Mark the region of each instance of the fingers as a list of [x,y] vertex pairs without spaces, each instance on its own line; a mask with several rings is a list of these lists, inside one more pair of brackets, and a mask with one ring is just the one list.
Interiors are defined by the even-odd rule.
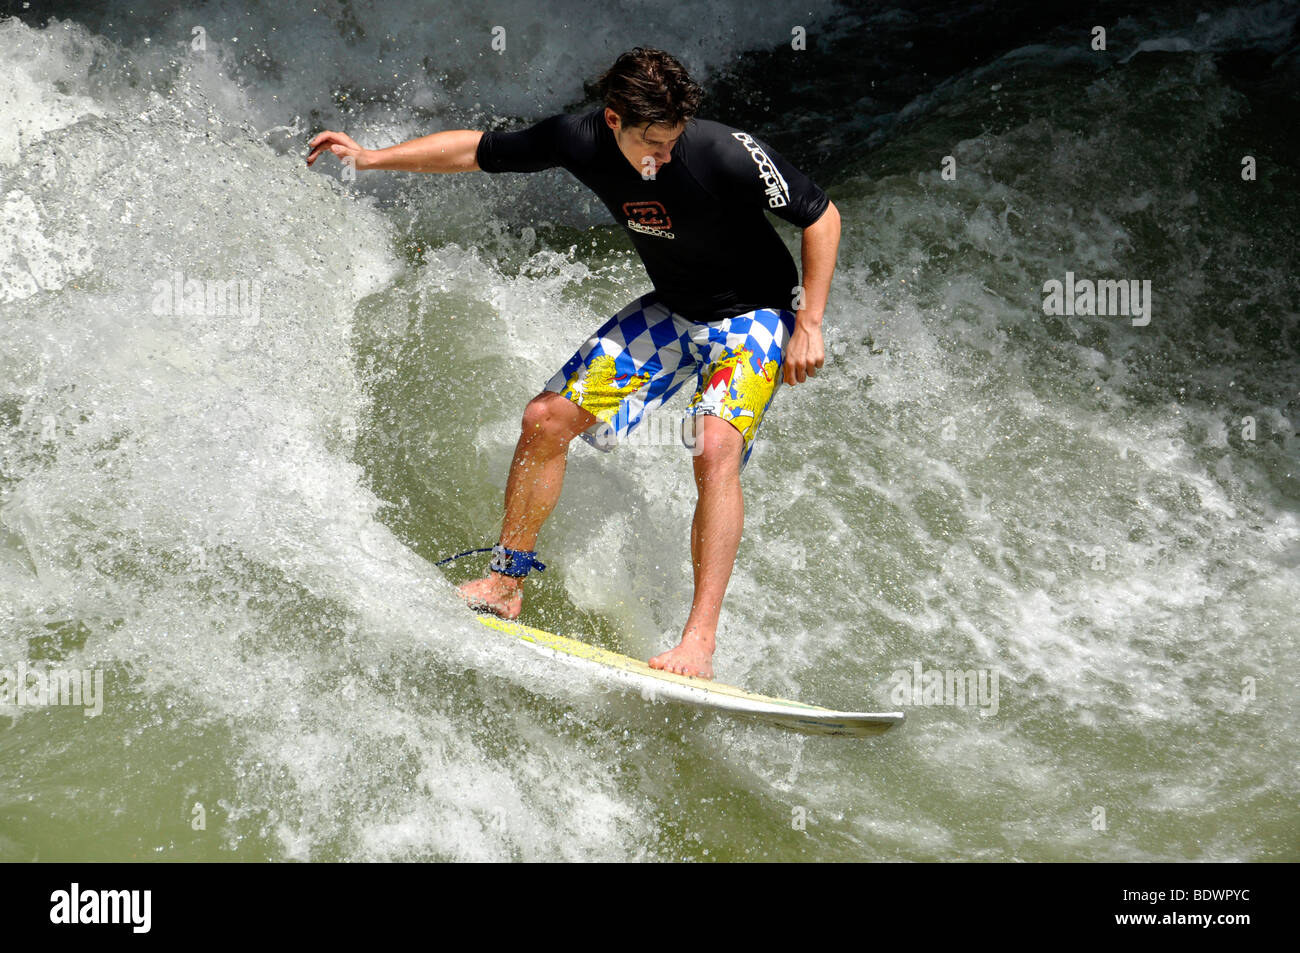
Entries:
[[350,137],[343,133],[327,130],[317,134],[308,144],[317,151],[326,145],[331,144],[341,144],[355,147],[356,143],[352,141]]
[[788,385],[793,386],[798,383],[805,383],[810,377],[814,377],[818,368],[823,366],[825,360],[818,360],[814,362],[807,358],[786,360],[783,369],[783,381]]
[[788,385],[793,386],[798,383],[804,383],[817,375],[817,369],[824,367],[824,358],[813,362],[807,359],[800,360],[789,360],[785,362],[782,372],[782,380]]
[[308,166],[312,165],[321,152],[327,147],[329,143],[323,139],[329,133],[324,133],[314,138],[309,142],[309,146],[312,150],[306,159],[306,163]]
[[306,160],[306,164],[310,166],[322,152],[328,149],[335,156],[342,157],[359,148],[346,134],[326,130],[320,133],[309,142],[309,146],[312,150]]
[[332,134],[328,132],[322,132],[311,139],[308,144],[311,151],[306,159],[306,164],[310,166],[318,156],[324,147],[323,141]]
[[782,368],[783,382],[790,386],[794,386],[797,382],[797,375],[798,369],[802,362],[802,350],[794,340],[786,353]]

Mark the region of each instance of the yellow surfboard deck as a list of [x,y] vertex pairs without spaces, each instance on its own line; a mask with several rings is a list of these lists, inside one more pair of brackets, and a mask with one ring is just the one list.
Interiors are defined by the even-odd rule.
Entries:
[[491,614],[477,614],[479,621],[486,626],[525,643],[551,657],[586,669],[608,683],[639,691],[642,697],[650,701],[670,701],[693,705],[726,714],[748,717],[806,734],[865,736],[878,734],[905,720],[902,712],[875,713],[838,711],[800,702],[756,694],[734,686],[652,669],[644,662],[571,638],[502,619]]

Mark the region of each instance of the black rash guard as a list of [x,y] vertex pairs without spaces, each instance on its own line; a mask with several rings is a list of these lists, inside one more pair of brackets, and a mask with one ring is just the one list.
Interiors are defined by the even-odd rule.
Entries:
[[659,167],[654,178],[647,181],[620,151],[601,107],[585,114],[552,116],[520,131],[484,133],[475,152],[479,167],[486,172],[534,172],[560,165],[595,192],[629,234],[662,301],[673,310],[695,321],[719,320],[760,308],[793,309],[798,274],[794,261],[764,213],[768,211],[803,229],[818,220],[830,202],[825,192],[756,137],[716,122],[692,119],[672,149],[671,161]]

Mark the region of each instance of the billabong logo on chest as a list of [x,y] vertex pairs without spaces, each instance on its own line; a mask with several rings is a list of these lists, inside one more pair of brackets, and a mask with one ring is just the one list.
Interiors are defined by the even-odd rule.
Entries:
[[627,227],[631,230],[656,237],[672,239],[676,237],[671,230],[671,220],[663,205],[657,201],[624,202],[623,211],[627,218]]

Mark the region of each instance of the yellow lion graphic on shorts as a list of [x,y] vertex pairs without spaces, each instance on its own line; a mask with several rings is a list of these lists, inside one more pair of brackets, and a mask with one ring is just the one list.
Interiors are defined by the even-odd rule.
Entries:
[[739,428],[748,446],[753,438],[775,386],[778,367],[777,361],[768,361],[763,365],[761,374],[751,369],[747,356],[745,362],[738,366],[739,378],[733,372],[731,391],[723,401],[723,405],[730,413],[730,421]]
[[706,392],[723,390],[720,402],[724,417],[740,430],[747,447],[752,441],[775,386],[779,363],[773,360],[763,364],[761,374],[752,368],[750,361],[753,351],[741,346],[714,366],[708,380],[691,405],[700,403]]
[[626,383],[619,384],[615,357],[602,355],[592,359],[586,368],[580,367],[570,375],[561,395],[577,403],[605,423],[609,423],[616,413],[623,399],[641,388],[651,377],[650,371],[628,376]]

